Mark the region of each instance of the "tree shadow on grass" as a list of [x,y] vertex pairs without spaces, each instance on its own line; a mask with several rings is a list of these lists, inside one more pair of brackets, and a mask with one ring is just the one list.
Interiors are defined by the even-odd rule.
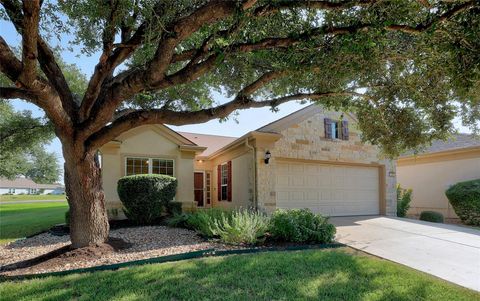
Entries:
[[[262,254],[229,256],[151,265],[112,272],[101,272],[33,280],[24,282],[10,282],[1,284],[0,292],[4,300],[68,300],[72,299],[97,300],[429,300],[461,300],[465,296],[473,299],[476,295],[472,292],[458,288],[444,282],[438,281],[407,268],[374,258],[356,256],[341,251],[321,250],[290,252],[271,252]],[[436,289],[439,293],[438,298],[431,298]]]

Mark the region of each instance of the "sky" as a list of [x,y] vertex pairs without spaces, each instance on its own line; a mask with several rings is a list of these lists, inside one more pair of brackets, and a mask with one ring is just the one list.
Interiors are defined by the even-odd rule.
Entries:
[[[300,109],[306,106],[296,102],[290,102],[278,106],[279,111],[275,113],[271,112],[269,108],[264,108],[250,109],[239,111],[239,115],[234,120],[233,118],[221,123],[217,120],[212,120],[206,123],[182,126],[181,127],[171,126],[172,129],[179,131],[218,135],[238,137]],[[79,52],[77,48],[73,53],[67,50],[62,53],[63,58],[65,62],[77,65],[89,79],[97,62],[99,55],[86,56],[76,57]],[[21,45],[21,38],[16,32],[10,22],[0,21],[0,34],[7,42],[11,46],[17,46]],[[39,117],[44,115],[43,111],[34,105],[20,100],[13,100],[12,103],[16,110],[31,110],[33,115]],[[54,139],[51,144],[46,146],[47,150],[55,152],[59,160],[63,165],[63,158],[59,139]],[[455,120],[455,126],[462,132],[469,132],[467,128],[461,126],[459,120]],[[71,40],[71,36],[62,35],[61,45],[66,46],[67,41]],[[215,101],[223,103],[228,100],[217,93]],[[59,41],[49,41],[54,44]]]

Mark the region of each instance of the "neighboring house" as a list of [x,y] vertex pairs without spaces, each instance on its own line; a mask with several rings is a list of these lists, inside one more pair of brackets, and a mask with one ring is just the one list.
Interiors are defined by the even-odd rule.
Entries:
[[448,218],[458,218],[445,195],[445,191],[453,184],[463,181],[480,178],[480,140],[468,134],[458,134],[446,141],[434,141],[431,146],[424,151],[418,154],[408,153],[400,157],[397,161],[397,181],[404,188],[411,188],[413,191],[411,207],[408,214],[418,215],[421,211],[428,210],[438,211]]
[[395,162],[378,158],[378,148],[361,142],[357,121],[352,114],[326,111],[317,105],[312,105],[238,138],[180,132],[176,132],[163,125],[149,125],[133,129],[121,135],[101,148],[103,185],[110,215],[118,213],[122,206],[117,193],[117,181],[121,176],[146,173],[157,173],[171,175],[178,179],[176,201],[182,202],[185,209],[193,207],[256,208],[269,213],[278,208],[310,208],[314,211],[332,216],[396,214],[395,179]]
[[9,180],[4,178],[0,178],[0,194],[36,194],[64,194],[64,189],[63,185],[59,184],[37,184],[32,180],[24,177],[20,177],[13,180]]

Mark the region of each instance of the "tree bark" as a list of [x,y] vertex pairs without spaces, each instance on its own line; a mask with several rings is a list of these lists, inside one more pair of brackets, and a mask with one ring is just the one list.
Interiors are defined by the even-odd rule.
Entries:
[[65,182],[67,198],[70,208],[70,236],[72,244],[72,248],[78,248],[98,245],[103,243],[107,240],[109,231],[109,226],[107,214],[105,206],[105,199],[102,186],[101,171],[94,154],[77,151],[72,147],[64,144],[63,150],[65,161]]

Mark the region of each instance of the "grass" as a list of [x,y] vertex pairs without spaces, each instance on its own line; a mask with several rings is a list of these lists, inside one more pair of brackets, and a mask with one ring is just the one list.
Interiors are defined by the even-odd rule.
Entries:
[[479,300],[480,294],[403,266],[373,257],[355,254],[347,248],[339,250],[315,250],[291,252],[273,252],[251,255],[239,255],[182,261],[171,263],[149,265],[115,271],[107,271],[20,281],[8,281],[0,284],[0,294],[3,300],[122,300],[126,301],[141,300],[436,300]]
[[0,195],[0,202],[13,201],[23,201],[42,200],[66,200],[66,199],[65,195]]
[[68,209],[67,203],[52,202],[50,203],[39,203],[17,204],[0,204],[0,244],[31,235],[47,229],[56,224],[64,222],[65,218],[65,213]]

